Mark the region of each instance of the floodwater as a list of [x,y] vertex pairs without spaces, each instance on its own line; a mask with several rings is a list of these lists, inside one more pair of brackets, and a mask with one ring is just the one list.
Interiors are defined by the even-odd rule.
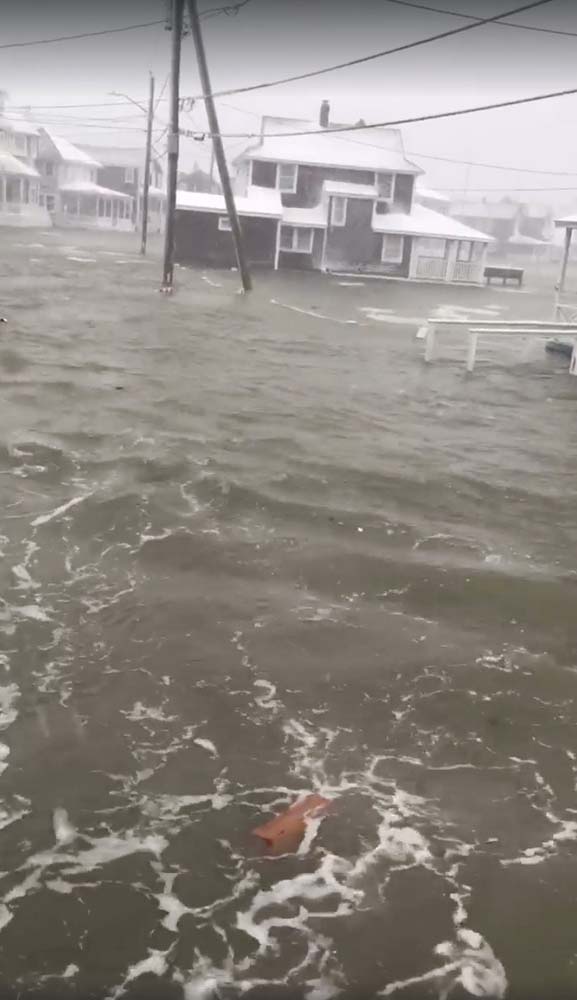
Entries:
[[[237,276],[178,271],[178,295],[158,296],[159,263],[42,234],[2,248],[2,310],[10,322],[0,328],[1,768],[0,993],[6,997],[286,998],[361,1000],[375,997],[539,1000],[577,995],[575,859],[577,849],[576,386],[563,359],[517,346],[481,350],[475,374],[464,375],[464,345],[440,338],[440,360],[426,368],[413,323],[434,310],[480,310],[479,315],[536,315],[531,295],[292,276],[260,277],[252,297],[237,295]],[[293,852],[270,856],[250,830],[311,791],[335,800]]]

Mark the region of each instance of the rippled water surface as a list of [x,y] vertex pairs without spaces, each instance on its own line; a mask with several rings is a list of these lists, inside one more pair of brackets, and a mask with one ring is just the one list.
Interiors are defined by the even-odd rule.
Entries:
[[[519,345],[485,349],[472,379],[463,374],[463,345],[450,335],[436,364],[424,368],[414,326],[425,315],[545,316],[547,305],[530,295],[300,276],[261,276],[251,298],[238,296],[236,275],[178,271],[179,291],[171,300],[158,295],[159,264],[101,244],[89,249],[59,235],[17,236],[1,244],[2,310],[10,322],[0,329],[1,768],[0,987],[7,997],[334,998],[507,996],[520,1000],[577,996],[575,893],[577,736],[576,511],[577,387],[562,359],[546,357],[540,344],[519,358]],[[293,853],[268,856],[250,831],[309,791],[335,800]]]

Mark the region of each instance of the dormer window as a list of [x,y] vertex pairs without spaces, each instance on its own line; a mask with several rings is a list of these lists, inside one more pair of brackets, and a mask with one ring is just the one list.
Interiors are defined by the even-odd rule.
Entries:
[[279,163],[277,166],[277,181],[276,186],[279,191],[285,193],[295,193],[297,189],[298,171],[298,164],[293,164]]

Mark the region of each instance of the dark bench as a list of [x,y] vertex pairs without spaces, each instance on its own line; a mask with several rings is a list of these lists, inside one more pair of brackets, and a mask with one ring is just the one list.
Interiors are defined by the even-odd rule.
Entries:
[[492,266],[487,266],[484,270],[484,275],[488,285],[494,278],[501,279],[503,285],[506,285],[509,279],[516,281],[518,286],[521,287],[524,275],[524,268],[519,268]]

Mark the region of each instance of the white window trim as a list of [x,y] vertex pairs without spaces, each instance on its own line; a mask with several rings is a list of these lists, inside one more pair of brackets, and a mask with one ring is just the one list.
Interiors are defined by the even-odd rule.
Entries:
[[[282,245],[282,230],[279,234],[279,247],[281,253],[312,253],[314,236],[314,229],[310,227],[298,226],[293,226],[288,224],[285,226],[281,226],[281,228],[288,228],[292,229],[292,247],[288,248]],[[307,231],[309,235],[309,244],[307,250],[296,246],[297,238],[297,231]]]
[[[276,166],[275,188],[281,193],[287,194],[296,193],[298,182],[298,173],[299,171],[298,164],[279,162]],[[294,168],[294,175],[293,186],[290,188],[280,188],[280,172],[282,166]]]
[[[384,233],[381,250],[381,263],[396,264],[402,263],[405,247],[405,237],[403,234],[389,233],[391,234]],[[400,238],[399,251],[395,257],[385,255],[385,247],[389,236],[394,236]]]
[[394,202],[397,175],[392,171],[381,170],[383,171],[375,171],[374,179],[375,187],[378,192],[379,174],[392,174],[391,192],[389,196],[386,196],[378,193],[377,198],[378,201],[390,204]]
[[[337,195],[332,197],[331,202],[331,226],[336,227],[343,227],[346,225],[348,206],[348,199],[344,196],[339,196]],[[338,203],[344,203],[344,209],[342,217],[342,220],[337,219],[336,207]]]
[[219,231],[226,232],[231,232],[231,225],[230,220],[227,216],[219,216],[218,223],[218,227]]

